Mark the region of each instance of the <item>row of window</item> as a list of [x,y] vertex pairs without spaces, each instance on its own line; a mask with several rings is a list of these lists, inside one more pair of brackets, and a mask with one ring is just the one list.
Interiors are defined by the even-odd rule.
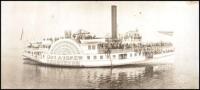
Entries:
[[[93,59],[97,59],[97,56],[93,56]],[[103,59],[103,56],[101,54],[100,59]],[[90,56],[87,56],[88,61],[90,58]]]
[[27,53],[31,54],[35,54],[39,55],[43,52],[37,52],[25,51]]
[[[119,58],[122,59],[126,59],[127,58],[127,54],[119,54]],[[112,55],[112,58],[115,59],[116,59],[116,55]],[[87,56],[87,59],[90,60],[91,58],[91,56]],[[93,59],[97,59],[97,56],[93,56]],[[101,54],[100,59],[103,59],[103,55],[102,56]],[[132,57],[132,53],[128,54],[131,56],[129,57]],[[135,56],[137,56],[137,53],[135,53]]]
[[88,50],[92,50],[90,49],[95,50],[95,47],[97,46],[93,45],[88,45]]

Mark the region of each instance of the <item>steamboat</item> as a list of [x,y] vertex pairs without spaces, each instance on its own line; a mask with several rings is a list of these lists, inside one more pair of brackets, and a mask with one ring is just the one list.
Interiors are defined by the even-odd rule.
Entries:
[[160,57],[169,56],[173,55],[174,51],[173,43],[169,42],[162,41],[156,42],[150,42],[146,43],[142,42],[142,37],[139,32],[138,30],[133,31],[126,34],[126,37],[121,38],[117,33],[117,6],[113,5],[111,7],[111,25],[112,23],[111,37],[100,38],[93,34],[84,30],[79,30],[78,32],[74,33],[70,31],[65,32],[63,36],[64,37],[52,38],[46,38],[39,42],[30,42],[27,46],[25,50],[23,55],[24,57],[42,64],[47,65],[65,66],[82,67],[99,67],[127,65],[131,64],[135,64],[139,62],[143,62],[147,60],[150,58],[155,58]]

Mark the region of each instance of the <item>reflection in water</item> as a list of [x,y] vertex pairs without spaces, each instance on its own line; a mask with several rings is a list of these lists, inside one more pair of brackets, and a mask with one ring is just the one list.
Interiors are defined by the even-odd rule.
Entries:
[[[35,65],[28,64],[24,64],[24,71],[23,82],[25,83],[29,83],[26,88],[110,88],[115,89],[132,88],[164,88],[165,82],[169,83],[173,83],[173,78],[168,78],[172,76],[172,72],[171,67],[172,69],[173,65],[162,65],[152,66],[148,65],[138,66],[127,66],[111,68],[68,68],[54,67]],[[28,62],[30,61],[25,61]]]

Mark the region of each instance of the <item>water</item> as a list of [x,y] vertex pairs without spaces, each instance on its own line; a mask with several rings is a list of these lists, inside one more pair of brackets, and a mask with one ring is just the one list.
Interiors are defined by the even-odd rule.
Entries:
[[[149,68],[152,68],[150,67],[132,67],[116,68],[112,69],[108,68],[81,68],[83,69],[77,68],[58,68],[48,67],[34,66],[36,67],[30,66],[25,66],[25,69],[23,70],[25,73],[29,72],[29,74],[25,74],[23,78],[24,83],[28,83],[32,85],[27,85],[27,87],[48,88],[97,88],[148,88],[148,86],[145,86],[145,82],[152,79],[153,78],[158,79],[163,77],[158,75],[160,74],[160,71],[157,71],[153,72],[153,70],[148,72]],[[34,76],[35,78],[32,82],[28,81],[33,78]]]
[[[126,66],[111,68],[74,68],[42,66],[28,60],[23,60],[20,54],[21,50],[16,48],[9,52],[9,55],[5,53],[2,57],[2,88],[29,88],[27,89],[34,88],[59,88],[61,89],[66,88],[70,88],[74,89],[74,88],[105,89],[142,89],[153,88],[157,89],[164,88],[198,88],[196,77],[193,81],[190,77],[184,76],[181,78],[177,78],[181,75],[177,75],[176,67],[174,64],[156,65],[142,65]],[[188,77],[183,82],[184,78]]]

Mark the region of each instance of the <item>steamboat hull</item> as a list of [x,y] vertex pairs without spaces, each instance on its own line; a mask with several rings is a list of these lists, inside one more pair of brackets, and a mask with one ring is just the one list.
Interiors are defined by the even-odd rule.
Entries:
[[[28,60],[31,60],[43,65],[55,66],[64,67],[111,67],[120,66],[129,65],[146,64],[160,64],[164,63],[165,64],[169,63],[173,63],[173,60],[168,59],[164,60],[159,60],[159,58],[164,58],[173,57],[174,55],[173,51],[172,53],[168,53],[164,54],[155,55],[154,58],[149,59],[144,57],[145,56],[138,56],[133,58],[121,59],[108,59],[110,58],[99,60],[66,60],[61,57],[66,57],[63,55],[44,55],[40,57],[33,56],[27,55],[22,55],[26,58],[28,58]],[[47,58],[49,57],[55,57],[53,58]]]

